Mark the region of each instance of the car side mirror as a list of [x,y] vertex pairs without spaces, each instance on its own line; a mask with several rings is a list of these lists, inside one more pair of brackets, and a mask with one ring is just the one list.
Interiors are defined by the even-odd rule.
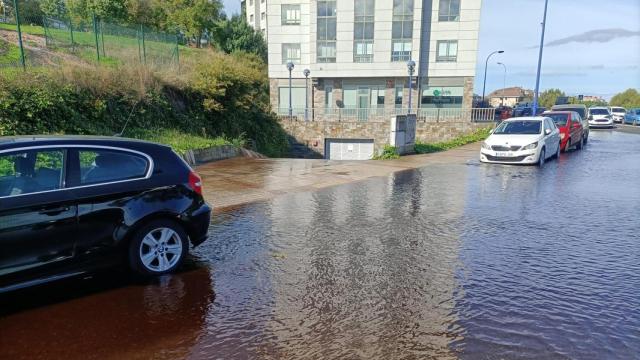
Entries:
[[545,133],[546,135],[550,135],[552,131],[549,129],[545,129]]

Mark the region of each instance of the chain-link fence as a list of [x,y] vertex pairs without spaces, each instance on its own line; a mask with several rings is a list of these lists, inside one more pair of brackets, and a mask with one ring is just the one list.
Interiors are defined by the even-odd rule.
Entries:
[[112,23],[96,17],[86,22],[81,22],[49,17],[37,17],[29,18],[20,15],[20,7],[16,8],[5,6],[0,14],[0,68],[6,68],[53,65],[69,59],[92,62],[115,64],[130,64],[137,62],[145,65],[166,67],[179,65],[179,39],[177,35],[152,31],[142,26],[125,26]]

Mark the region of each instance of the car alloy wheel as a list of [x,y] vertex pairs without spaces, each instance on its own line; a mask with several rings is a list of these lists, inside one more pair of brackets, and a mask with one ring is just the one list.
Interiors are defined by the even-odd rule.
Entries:
[[182,255],[182,240],[176,232],[169,228],[160,228],[150,231],[143,239],[139,248],[139,254],[142,264],[149,270],[153,272],[163,272],[169,270],[177,264]]
[[556,159],[559,159],[560,158],[561,150],[561,143],[559,143],[557,149],[555,156]]
[[542,148],[541,151],[539,159],[538,164],[539,167],[543,167],[545,163],[545,156],[546,156],[545,152],[545,148]]
[[585,138],[581,138],[579,142],[577,143],[576,148],[578,150],[582,150],[583,147],[585,142],[584,139]]
[[129,254],[131,268],[141,275],[159,275],[173,272],[182,262],[188,253],[188,237],[180,225],[172,221],[166,220],[156,220],[143,227],[137,231],[130,245]]

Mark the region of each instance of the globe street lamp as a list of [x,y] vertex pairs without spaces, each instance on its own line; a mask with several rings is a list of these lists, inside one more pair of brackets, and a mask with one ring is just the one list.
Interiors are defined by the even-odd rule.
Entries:
[[501,106],[505,107],[504,106],[505,95],[506,83],[506,79],[507,69],[505,64],[500,62],[496,63],[504,67],[504,75],[503,84],[502,97]]
[[305,77],[305,121],[308,121],[308,78],[310,74],[310,70],[309,69],[305,69],[303,72],[303,73]]
[[536,85],[535,89],[533,106],[532,111],[532,116],[536,116],[537,114],[539,95],[539,90],[541,71],[542,60],[544,43],[546,23],[548,3],[548,0],[545,0],[545,5],[542,26],[542,32],[539,53],[536,81]]
[[412,77],[414,73],[416,64],[413,60],[411,60],[407,62],[408,74],[409,75],[408,79],[409,89],[408,110],[407,114],[410,114],[412,110],[412,89],[413,87],[412,82]]
[[501,54],[505,52],[502,50],[498,50],[500,51],[495,51],[489,54],[486,59],[485,66],[484,79],[483,90],[482,99],[483,107],[485,104],[485,96],[486,84],[487,72],[488,62],[492,55],[493,56],[495,54]]
[[292,72],[295,66],[294,66],[293,62],[288,62],[286,66],[289,72],[289,116],[291,119],[293,115],[292,100]]

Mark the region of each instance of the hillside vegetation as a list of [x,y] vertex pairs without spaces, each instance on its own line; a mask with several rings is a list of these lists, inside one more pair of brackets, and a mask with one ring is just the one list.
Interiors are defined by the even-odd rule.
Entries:
[[269,108],[268,85],[264,63],[257,56],[240,52],[229,55],[210,50],[199,50],[182,63],[180,72],[165,71],[135,64],[99,66],[80,61],[67,61],[60,66],[33,68],[26,71],[0,71],[0,136],[24,134],[81,134],[114,135],[124,130],[123,136],[145,138],[168,143],[180,150],[208,146],[212,144],[231,143],[238,145],[248,140],[255,144],[258,151],[270,156],[280,156],[288,152],[286,137]]

